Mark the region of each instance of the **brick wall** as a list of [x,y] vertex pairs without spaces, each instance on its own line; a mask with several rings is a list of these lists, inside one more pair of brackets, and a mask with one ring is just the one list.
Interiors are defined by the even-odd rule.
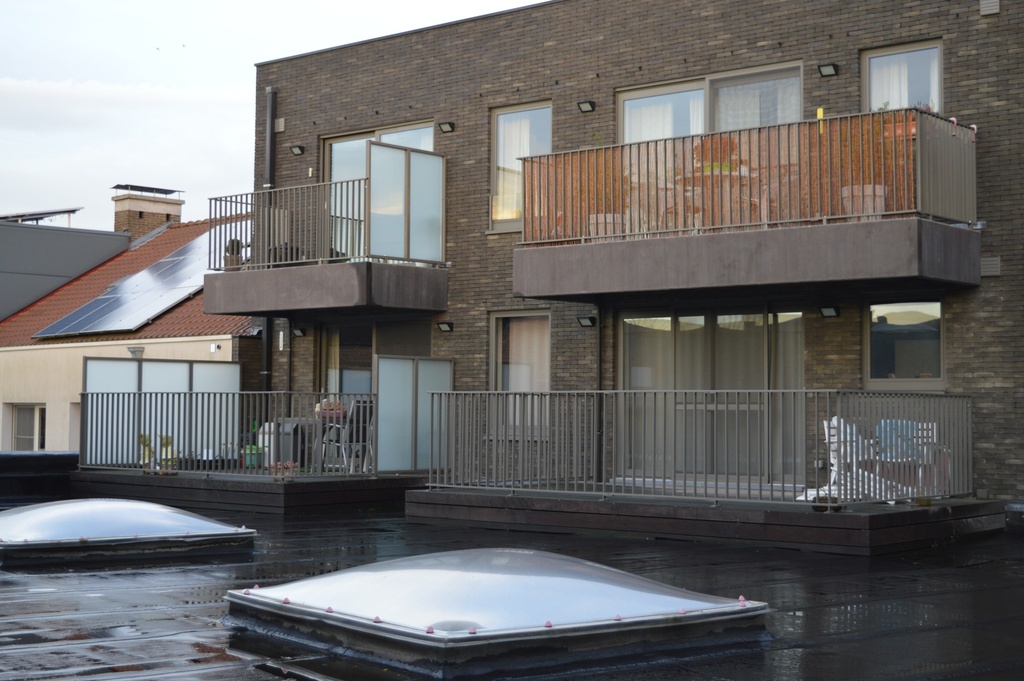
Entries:
[[[863,111],[861,57],[865,50],[926,40],[942,40],[943,113],[977,125],[978,215],[989,224],[982,236],[983,257],[1000,256],[1001,276],[984,278],[980,288],[943,294],[946,389],[975,395],[976,480],[981,493],[1012,500],[1024,497],[1024,460],[1018,455],[1024,434],[1024,379],[1020,370],[1024,308],[1020,300],[1024,261],[1020,238],[1024,91],[1024,10],[1021,3],[1003,3],[1000,14],[981,17],[977,0],[923,0],[913,3],[871,0],[837,2],[720,0],[711,4],[673,0],[563,0],[543,5],[262,64],[257,69],[255,183],[261,186],[266,132],[262,114],[264,88],[277,86],[277,113],[286,127],[276,138],[277,186],[304,185],[322,166],[320,139],[420,121],[455,121],[455,133],[435,135],[435,150],[447,156],[447,259],[452,262],[448,311],[438,317],[456,322],[454,333],[433,332],[433,353],[455,359],[456,389],[488,389],[489,327],[492,313],[523,309],[551,310],[552,389],[589,389],[598,381],[597,353],[600,346],[602,388],[617,386],[616,310],[658,304],[699,306],[713,300],[708,292],[690,292],[670,301],[643,298],[603,302],[601,331],[579,327],[575,317],[598,314],[594,304],[519,299],[511,293],[511,255],[520,235],[489,232],[491,114],[496,107],[551,101],[555,151],[617,143],[616,89],[678,81],[736,70],[783,64],[803,64],[803,116],[813,118],[819,106],[829,115]],[[817,289],[793,286],[780,294],[805,310],[806,386],[860,388],[862,381],[864,306],[886,294],[885,290],[832,291],[844,310],[838,319],[817,316]],[[714,292],[714,301],[765,305],[778,300],[779,291]],[[839,64],[839,76],[821,79],[814,67],[826,62]],[[586,99],[597,103],[594,113],[580,114],[575,102]],[[284,353],[274,353],[275,370],[288,368]],[[293,143],[306,146],[305,156],[285,153]],[[933,295],[925,288],[902,295]]]

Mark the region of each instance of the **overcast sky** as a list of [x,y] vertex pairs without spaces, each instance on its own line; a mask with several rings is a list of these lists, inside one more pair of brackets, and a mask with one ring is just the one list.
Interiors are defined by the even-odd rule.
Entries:
[[[370,0],[172,0],[0,0],[0,213],[82,208],[71,220],[72,227],[112,230],[114,184],[133,184],[183,190],[183,221],[206,219],[210,197],[251,191],[253,178],[256,63],[528,5],[539,0]],[[43,224],[68,225],[66,216]]]

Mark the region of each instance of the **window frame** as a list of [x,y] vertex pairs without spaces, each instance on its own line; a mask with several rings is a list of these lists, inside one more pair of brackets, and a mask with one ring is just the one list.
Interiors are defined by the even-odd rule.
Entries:
[[[617,134],[622,143],[630,143],[651,140],[627,140],[626,103],[630,101],[668,95],[695,92],[701,92],[703,123],[707,122],[707,83],[705,79],[683,81],[640,88],[619,90],[616,99],[618,129]],[[700,132],[690,134],[704,134],[705,130]],[[701,126],[706,129],[706,125]]]
[[549,134],[552,138],[552,142],[547,152],[537,152],[538,154],[551,153],[553,149],[553,106],[550,100],[493,108],[490,116],[491,132],[490,189],[488,196],[488,211],[489,231],[495,233],[521,232],[524,224],[522,213],[524,206],[520,206],[520,217],[508,219],[495,219],[494,202],[499,184],[499,170],[498,166],[499,150],[498,119],[502,115],[525,111],[546,110],[548,115]]
[[324,182],[332,182],[332,157],[331,148],[334,143],[350,141],[369,141],[395,145],[391,142],[383,142],[381,138],[385,135],[418,129],[430,130],[432,143],[429,151],[434,152],[436,137],[434,122],[430,120],[423,120],[402,125],[357,131],[336,135],[324,136],[320,142],[323,152],[321,156],[322,160],[321,176]]
[[[871,74],[870,63],[872,58],[889,56],[927,50],[935,48],[938,68],[936,103],[932,112],[940,115],[944,108],[944,72],[942,40],[930,40],[921,42],[883,47],[862,51],[861,56],[861,72],[862,76],[861,91],[864,112],[871,112]],[[908,107],[912,108],[918,105],[908,103]],[[890,109],[895,107],[886,107]]]
[[[635,390],[634,381],[627,374],[632,368],[628,352],[625,323],[630,319],[668,319],[670,323],[671,369],[672,387],[664,390],[689,391],[744,390],[765,390],[794,389],[790,386],[780,387],[774,383],[776,378],[772,373],[773,353],[777,348],[778,338],[774,336],[781,316],[792,316],[800,319],[804,346],[806,342],[804,322],[807,314],[797,306],[772,303],[768,305],[652,308],[622,308],[616,316],[616,331],[618,359],[617,385],[624,390]],[[761,380],[765,387],[755,388],[721,387],[717,370],[720,320],[725,317],[756,317],[760,318],[762,326],[761,351]],[[698,388],[679,385],[679,360],[680,322],[687,318],[701,318],[702,334],[704,338],[703,363],[706,373],[702,380],[714,386]],[[794,381],[801,389],[805,384],[806,362],[801,362],[794,372]]]
[[[876,300],[865,304],[863,318],[863,371],[864,389],[868,391],[887,392],[941,392],[945,390],[947,369],[946,364],[945,340],[946,334],[944,330],[945,322],[943,311],[944,307],[942,299]],[[872,378],[872,351],[871,342],[872,308],[877,305],[896,305],[933,304],[938,304],[939,334],[939,364],[940,376],[931,378]]]
[[[45,404],[14,404],[12,410],[12,418],[11,443],[13,451],[41,451],[45,449],[45,426],[46,408]],[[32,435],[22,434],[19,430],[20,423],[19,412],[28,409],[32,409]],[[31,440],[31,449],[24,449],[19,446],[20,441]]]
[[547,323],[547,343],[548,365],[547,388],[540,392],[551,392],[551,371],[552,367],[551,356],[552,349],[551,328],[551,311],[547,309],[530,309],[528,310],[513,310],[493,312],[489,315],[489,361],[488,378],[489,390],[496,392],[508,392],[501,388],[501,372],[500,331],[499,324],[506,319],[519,319],[543,317]]
[[624,106],[625,101],[659,95],[698,90],[703,90],[704,118],[704,131],[692,134],[708,134],[719,131],[714,124],[716,109],[714,93],[721,85],[754,83],[786,77],[789,71],[799,79],[797,111],[802,112],[797,118],[802,120],[804,71],[802,62],[784,62],[765,66],[710,74],[702,77],[619,89],[616,93],[617,136],[619,140],[625,143],[626,132]]

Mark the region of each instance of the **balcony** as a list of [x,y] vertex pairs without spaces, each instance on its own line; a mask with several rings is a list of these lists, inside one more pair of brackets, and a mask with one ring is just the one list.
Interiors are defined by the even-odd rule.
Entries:
[[447,273],[444,251],[444,159],[437,154],[368,142],[368,178],[270,190],[211,199],[209,268],[221,272],[206,277],[204,298],[205,312],[216,314],[246,314],[288,317],[327,311],[388,313],[433,312],[447,309]]
[[432,397],[433,438],[429,484],[434,487],[500,490],[505,494],[550,493],[565,500],[596,495],[683,501],[693,499],[799,505],[835,504],[860,506],[911,499],[970,495],[973,491],[971,399],[965,395],[889,394],[826,390],[767,391],[621,391],[542,393],[435,393]]
[[971,228],[977,223],[974,132],[925,111],[906,109],[552,154],[524,159],[525,197],[523,243],[514,253],[513,288],[518,296],[573,300],[614,293],[642,293],[774,285],[839,285],[928,281],[941,287],[977,286],[980,282],[980,235]]

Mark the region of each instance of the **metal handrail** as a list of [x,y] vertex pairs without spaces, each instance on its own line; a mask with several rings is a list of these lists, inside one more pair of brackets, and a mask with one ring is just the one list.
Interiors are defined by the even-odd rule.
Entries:
[[[968,494],[972,491],[970,398],[957,395],[864,393],[823,390],[757,391],[622,391],[519,393],[444,392],[433,395],[430,485],[435,486],[552,493],[794,503],[850,504]],[[857,447],[839,447],[830,425],[836,420],[857,428],[861,434]],[[881,426],[896,423],[915,424],[907,442],[894,443]]]

